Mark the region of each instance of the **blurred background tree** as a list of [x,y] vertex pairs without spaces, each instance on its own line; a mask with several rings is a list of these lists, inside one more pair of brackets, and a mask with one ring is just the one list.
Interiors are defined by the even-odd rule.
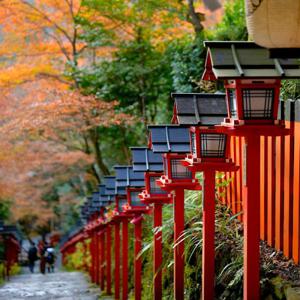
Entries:
[[35,226],[27,226],[29,232],[51,231],[62,228],[66,230],[77,222],[79,204],[101,181],[102,176],[112,172],[112,166],[118,163],[131,163],[129,146],[146,145],[146,125],[152,123],[169,123],[172,112],[171,92],[192,92],[215,91],[216,86],[201,82],[205,56],[203,45],[204,39],[235,40],[247,39],[242,0],[232,1],[161,0],[143,1],[95,0],[55,1],[3,0],[0,16],[2,26],[0,49],[2,71],[0,76],[2,117],[0,128],[0,199],[10,199],[11,218],[26,225],[31,217]]

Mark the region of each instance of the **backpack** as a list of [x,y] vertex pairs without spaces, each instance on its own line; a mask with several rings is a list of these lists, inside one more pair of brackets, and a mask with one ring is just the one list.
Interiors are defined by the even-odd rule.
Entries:
[[54,262],[54,254],[51,250],[51,253],[50,251],[46,251],[46,256],[45,254],[46,258],[46,262],[50,264],[53,264]]

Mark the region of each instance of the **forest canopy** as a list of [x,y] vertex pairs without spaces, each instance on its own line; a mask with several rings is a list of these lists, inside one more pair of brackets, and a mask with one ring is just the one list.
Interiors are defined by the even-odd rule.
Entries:
[[2,0],[0,15],[1,23],[0,40],[1,72],[0,76],[1,110],[0,137],[0,218],[19,222],[27,234],[47,232],[58,229],[66,230],[76,222],[78,215],[78,208],[86,195],[92,192],[106,174],[111,174],[114,164],[131,163],[129,147],[144,145],[147,140],[146,125],[157,123],[169,123],[172,111],[171,92],[192,92],[215,91],[216,87],[201,81],[205,53],[202,42],[207,39],[224,40],[244,40],[248,39],[245,24],[243,1],[151,0],[147,1],[113,0],[48,0],[42,1],[20,0]]

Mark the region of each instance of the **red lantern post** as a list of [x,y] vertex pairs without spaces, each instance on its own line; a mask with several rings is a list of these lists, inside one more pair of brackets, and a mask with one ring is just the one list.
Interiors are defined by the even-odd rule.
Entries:
[[128,298],[128,217],[127,219],[126,217],[122,219],[122,298],[123,300],[127,300]]
[[[142,206],[138,197],[139,191],[135,191],[135,187],[139,187],[144,186],[144,178],[142,173],[134,172],[132,166],[115,166],[116,176],[116,193],[122,195],[122,199],[117,197],[116,214],[120,218],[122,218],[122,241],[123,245],[122,250],[123,254],[122,275],[123,275],[122,282],[123,283],[122,298],[123,300],[127,299],[128,295],[128,220],[138,215],[141,215],[145,208],[140,206]],[[135,290],[135,294],[140,298],[141,289],[139,277],[141,276],[139,271],[135,272],[135,277],[137,284],[137,288],[140,290]],[[138,270],[139,266],[139,261],[135,265]]]
[[97,245],[96,244],[96,235],[93,229],[90,229],[91,232],[90,237],[91,235],[90,249],[91,257],[91,261],[90,272],[91,280],[94,284],[96,281],[96,270],[97,260],[96,255],[97,251],[96,249]]
[[269,58],[268,50],[258,46],[251,42],[206,42],[205,44],[208,48],[205,71],[202,79],[209,80],[224,79],[227,97],[228,116],[223,125],[227,127],[227,133],[234,136],[245,137],[245,145],[243,151],[243,191],[244,213],[244,300],[260,299],[260,294],[259,276],[260,270],[259,252],[260,208],[260,136],[268,137],[283,136],[289,134],[288,130],[284,128],[284,124],[277,120],[281,78],[300,78],[300,70],[298,62],[292,59],[287,59],[283,61]]
[[238,169],[229,158],[229,150],[230,146],[229,141],[229,137],[224,132],[223,128],[219,127],[205,127],[193,127],[190,129],[191,133],[191,150],[192,154],[188,155],[186,159],[182,163],[191,170],[195,172],[203,172],[203,241],[202,264],[202,300],[209,300],[214,298],[215,272],[215,266],[214,264],[215,256],[215,171],[228,172],[236,171]]
[[99,242],[100,250],[98,255],[100,262],[99,261],[99,266],[98,273],[100,273],[100,279],[99,281],[101,290],[104,291],[105,289],[105,267],[106,263],[105,248],[105,237],[106,229],[102,229],[99,233]]
[[145,189],[138,195],[142,203],[147,204],[145,205],[153,204],[153,220],[154,238],[153,242],[154,246],[153,253],[153,294],[155,300],[162,300],[162,229],[161,231],[162,224],[162,210],[163,204],[168,204],[172,202],[172,195],[163,190],[158,186],[156,181],[163,175],[163,161],[161,153],[155,153],[150,149],[146,147],[133,147],[131,148],[133,159],[133,170],[136,172],[144,172],[144,177]]
[[115,207],[113,211],[108,212],[106,216],[109,221],[107,225],[107,248],[106,252],[107,256],[107,274],[106,272],[107,280],[107,293],[110,294],[111,284],[111,272],[110,268],[111,252],[111,244],[110,240],[111,238],[110,227],[110,223],[114,228],[114,295],[116,300],[120,299],[120,265],[121,267],[120,254],[121,243],[120,238],[120,225],[122,221],[123,214],[121,210],[122,201],[124,201],[124,198],[116,187],[116,178],[113,176],[104,176],[105,189],[101,192],[101,186],[100,189],[100,198],[104,197],[109,202],[115,201]]
[[163,261],[162,254],[162,232],[159,228],[163,227],[162,226],[162,208],[163,204],[159,203],[154,203],[154,218],[153,227],[157,230],[154,234],[154,242],[153,259],[154,281],[154,299],[157,300],[161,300],[162,298],[162,265]]
[[185,158],[184,154],[165,153],[163,154],[165,170],[165,174],[157,181],[158,185],[164,190],[168,191],[169,193],[173,192],[174,229],[174,299],[179,300],[184,299],[184,243],[181,239],[184,231],[184,190],[200,190],[200,186],[198,182],[195,178],[195,173],[189,171],[184,167],[182,166],[181,161]]
[[109,296],[111,293],[111,226],[112,225],[108,224],[106,230],[106,273],[107,283],[107,287],[106,291]]
[[114,283],[115,290],[114,295],[115,293],[115,299],[118,300],[120,299],[120,245],[120,225],[119,221],[114,221],[115,239],[115,258],[114,256],[115,262],[114,277],[115,285]]
[[190,149],[189,132],[188,127],[173,125],[163,126],[165,125],[160,125],[156,126],[147,126],[150,131],[149,145],[154,153],[162,153],[163,157],[164,170],[164,174],[157,182],[161,189],[173,194],[174,222],[174,299],[179,300],[184,299],[184,244],[182,240],[180,240],[184,230],[184,190],[200,190],[200,186],[198,180],[195,179],[195,174],[187,169],[181,164],[181,160],[185,158],[186,153],[189,153]]
[[[127,203],[124,207],[124,212],[129,215],[134,216],[130,223],[134,224],[134,294],[136,300],[141,300],[142,296],[141,294],[142,286],[141,279],[142,281],[142,259],[140,256],[140,252],[142,249],[142,226],[143,214],[149,213],[149,207],[144,205],[139,199],[139,195],[143,190],[143,188],[135,188],[127,187]],[[140,175],[135,174],[138,176],[143,177],[143,174],[139,173]]]
[[164,204],[168,204],[172,203],[172,195],[167,193],[159,188],[156,182],[163,174],[158,172],[145,172],[145,189],[139,196],[142,202],[148,204],[153,204],[153,229],[155,229],[153,243],[154,243],[153,252],[153,271],[154,275],[153,286],[153,294],[155,300],[162,300],[162,265],[163,261],[162,252],[162,233],[161,229],[163,220],[162,219],[162,209]]
[[130,222],[135,225],[134,226],[134,295],[136,300],[140,300],[141,298],[141,290],[142,286],[141,282],[142,266],[142,260],[139,256],[142,249],[142,222],[143,218],[144,217],[140,216],[135,218]]
[[120,245],[117,249],[117,245],[119,244],[119,235],[117,231],[119,231],[119,224],[122,224],[121,230],[122,232],[122,298],[123,300],[127,300],[128,296],[128,218],[133,217],[124,213],[123,209],[123,205],[127,202],[126,195],[117,194],[115,197],[116,203],[116,207],[114,211],[114,216],[113,218],[114,222],[117,222],[115,226],[116,233],[115,242],[116,253],[115,260],[115,281],[116,283],[120,273],[120,262],[118,265],[117,263],[120,259],[120,251],[119,253]]

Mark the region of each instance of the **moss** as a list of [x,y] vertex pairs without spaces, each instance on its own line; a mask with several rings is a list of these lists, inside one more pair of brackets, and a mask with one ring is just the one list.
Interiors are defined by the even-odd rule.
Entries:
[[3,284],[4,282],[4,280],[5,268],[3,263],[0,263],[0,284]]
[[20,268],[19,264],[15,263],[11,268],[10,273],[11,276],[17,275],[21,273],[21,266]]

